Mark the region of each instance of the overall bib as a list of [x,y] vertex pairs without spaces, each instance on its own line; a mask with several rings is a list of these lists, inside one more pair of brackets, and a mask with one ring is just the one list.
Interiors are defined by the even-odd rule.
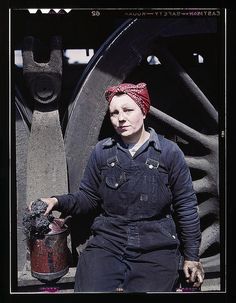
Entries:
[[110,149],[108,158],[101,169],[102,180],[99,188],[99,192],[103,201],[102,205],[103,213],[95,219],[92,226],[93,238],[89,241],[87,246],[79,257],[75,283],[75,291],[82,292],[114,292],[117,287],[122,287],[125,292],[166,292],[175,291],[178,275],[178,269],[180,257],[179,250],[179,242],[176,232],[175,224],[171,215],[171,209],[172,195],[168,185],[168,172],[161,166],[159,161],[160,153],[153,146],[149,145],[146,160],[142,162],[135,161],[135,156],[128,167],[124,167],[118,157],[119,153],[116,145]]

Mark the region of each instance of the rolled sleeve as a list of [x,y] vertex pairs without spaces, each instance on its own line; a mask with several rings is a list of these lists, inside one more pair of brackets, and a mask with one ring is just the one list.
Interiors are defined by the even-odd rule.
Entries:
[[98,190],[100,182],[100,172],[97,161],[96,153],[95,148],[91,154],[89,159],[82,179],[79,188],[78,192],[61,195],[54,195],[58,201],[58,205],[57,209],[61,212],[65,214],[75,215],[82,214],[86,214],[97,209],[100,204],[101,199],[98,193]]
[[169,153],[169,156],[167,152],[167,159],[169,159],[169,166],[170,176],[169,181],[173,197],[173,207],[175,211],[176,221],[179,231],[180,235],[180,239],[183,245],[183,252],[185,260],[192,260],[199,261],[199,248],[201,240],[200,220],[198,212],[198,205],[197,198],[195,192],[193,188],[192,180],[189,168],[185,160],[182,150],[173,142]]

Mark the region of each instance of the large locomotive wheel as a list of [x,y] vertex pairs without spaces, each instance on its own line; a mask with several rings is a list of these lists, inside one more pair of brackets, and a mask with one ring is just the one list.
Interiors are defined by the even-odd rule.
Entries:
[[[216,27],[210,19],[197,19],[190,19],[140,19],[130,20],[125,24],[106,41],[90,63],[78,85],[78,93],[68,110],[68,120],[64,138],[67,160],[70,191],[74,191],[78,188],[80,180],[88,158],[93,147],[104,133],[109,133],[110,127],[106,117],[107,105],[104,96],[104,91],[107,86],[126,81],[146,81],[150,87],[151,95],[161,90],[157,79],[153,79],[152,83],[138,70],[143,61],[150,55],[155,55],[159,60],[162,66],[162,76],[169,79],[169,88],[173,87],[173,82],[177,82],[176,99],[187,98],[182,104],[178,104],[177,113],[173,112],[172,103],[169,107],[165,113],[155,107],[161,107],[157,100],[153,100],[149,120],[152,126],[166,135],[171,135],[185,152],[187,162],[191,170],[194,182],[194,188],[197,194],[199,202],[199,211],[202,222],[202,242],[200,253],[207,271],[220,271],[220,264],[219,245],[220,241],[219,230],[219,178],[218,173],[219,169],[218,154],[218,113],[214,106],[172,55],[168,49],[168,42],[173,36],[180,37],[191,35],[195,36],[204,34],[209,36],[215,33]],[[195,130],[193,120],[197,117],[199,124],[195,123],[200,130]],[[196,108],[196,116],[188,107]],[[178,121],[178,115],[183,118],[184,122]],[[220,192],[222,200],[224,192]],[[178,114],[178,109],[182,114]]]

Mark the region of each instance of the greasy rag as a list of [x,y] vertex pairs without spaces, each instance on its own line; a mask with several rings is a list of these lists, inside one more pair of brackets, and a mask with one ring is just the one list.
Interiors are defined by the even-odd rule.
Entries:
[[105,92],[105,96],[108,102],[110,103],[113,97],[118,94],[126,94],[133,99],[140,108],[145,115],[147,114],[150,108],[150,99],[146,84],[147,83],[138,83],[137,85],[129,83],[123,83],[116,86],[112,86],[107,88]]

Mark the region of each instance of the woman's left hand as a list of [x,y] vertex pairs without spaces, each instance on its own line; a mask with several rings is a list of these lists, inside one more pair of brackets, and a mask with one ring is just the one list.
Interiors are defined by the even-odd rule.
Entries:
[[184,260],[184,264],[183,269],[187,283],[193,283],[193,287],[199,287],[202,285],[204,278],[204,271],[201,262]]

